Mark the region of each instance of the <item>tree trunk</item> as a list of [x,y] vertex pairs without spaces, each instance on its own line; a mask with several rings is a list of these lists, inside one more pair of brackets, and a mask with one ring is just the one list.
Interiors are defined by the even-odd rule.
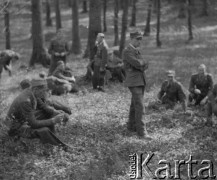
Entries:
[[30,66],[34,66],[35,63],[39,63],[46,67],[48,66],[50,60],[48,55],[44,47],[44,41],[43,32],[41,12],[42,7],[41,0],[31,0],[32,7],[31,5],[32,13],[32,32],[33,48],[32,55],[29,64]]
[[72,7],[72,0],[68,0],[68,6],[71,7]]
[[107,29],[106,18],[107,4],[107,0],[104,0],[103,5],[103,32],[107,32]]
[[122,52],[125,46],[126,36],[127,27],[128,23],[128,12],[129,0],[125,0],[123,12],[122,21],[122,26],[121,37],[119,51],[120,52],[120,56],[122,56]]
[[56,19],[56,28],[57,30],[61,28],[62,28],[61,17],[60,11],[60,7],[59,0],[55,0],[55,5]]
[[179,18],[181,19],[186,18],[185,4],[185,0],[183,1],[181,1],[178,6],[179,6],[179,10],[178,17]]
[[83,0],[83,9],[82,13],[87,13],[88,12],[87,7],[87,0]]
[[114,46],[117,46],[119,43],[119,35],[118,20],[119,6],[119,0],[114,0],[114,35],[115,37],[114,42]]
[[93,47],[94,49],[96,37],[98,33],[102,32],[101,23],[101,0],[90,0],[89,3],[89,25],[88,40],[87,47],[84,55],[85,59],[87,57],[89,57],[91,61],[92,60],[94,56],[94,52]]
[[72,8],[72,20],[73,18],[72,25],[72,50],[71,48],[72,53],[76,54],[80,54],[81,52],[81,45],[80,41],[79,28],[79,23],[78,6],[78,0],[71,0],[73,1]]
[[156,43],[157,47],[161,47],[160,34],[160,24],[161,10],[161,2],[160,1],[162,0],[157,0],[157,28],[156,39]]
[[191,4],[191,0],[187,0],[187,4],[188,14],[188,24],[189,38],[188,40],[191,41],[189,40],[193,40],[192,24],[192,19],[191,8],[192,8]]
[[201,16],[208,16],[209,15],[208,10],[208,0],[202,0],[203,4],[202,9]]
[[46,26],[52,26],[51,12],[50,5],[50,0],[46,0]]
[[131,21],[130,27],[131,25],[131,27],[135,27],[136,25],[136,6],[137,0],[133,0],[132,9],[132,14],[131,17],[132,15]]
[[153,12],[156,13],[157,13],[158,4],[158,0],[153,0]]
[[10,21],[9,6],[9,2],[5,2],[4,15],[5,31],[5,37],[6,41],[5,48],[7,49],[11,49],[10,34]]
[[145,36],[149,36],[151,31],[150,28],[151,15],[152,9],[152,0],[150,0],[149,3],[148,7],[148,11],[147,15],[146,24],[144,32],[143,36],[144,35]]

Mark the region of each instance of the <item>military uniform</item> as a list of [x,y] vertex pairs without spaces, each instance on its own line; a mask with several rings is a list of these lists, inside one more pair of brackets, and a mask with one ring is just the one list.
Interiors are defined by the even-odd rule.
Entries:
[[0,51],[0,77],[1,79],[1,75],[3,68],[8,71],[10,77],[11,75],[11,60],[14,59],[18,60],[19,58],[19,54],[11,50],[3,50],[5,51]]
[[114,53],[113,52],[113,56],[112,54],[110,58],[108,58],[108,60],[107,69],[111,72],[112,78],[112,79],[116,79],[116,78],[120,81],[118,82],[123,82],[125,79],[125,75],[126,77],[124,67],[123,60],[120,58]]
[[[193,102],[191,101],[195,100],[195,105],[199,105],[201,101],[205,98],[213,87],[213,80],[211,74],[206,74],[203,76],[198,75],[200,74],[195,74],[191,76],[191,78],[189,88],[190,95],[189,96],[189,102]],[[201,92],[201,94],[197,94],[193,91],[196,89],[199,89]]]
[[63,61],[66,65],[66,56],[68,55],[69,51],[68,47],[67,42],[62,39],[57,38],[52,40],[49,47],[48,52],[52,55],[51,62],[48,75],[51,75],[56,68],[57,66],[57,62],[59,61]]
[[[6,119],[11,122],[10,129],[8,132],[10,136],[17,136],[27,138],[38,138],[44,143],[48,143],[56,145],[66,146],[61,140],[57,138],[55,134],[55,130],[54,126],[60,119],[56,121],[57,119],[62,117],[63,114],[60,116],[56,114],[60,113],[50,106],[46,104],[46,99],[43,98],[46,96],[36,97],[33,92],[30,88],[27,88],[13,101],[7,114]],[[65,113],[64,117],[65,121],[67,119],[67,115]]]
[[[58,85],[65,87],[64,88],[64,90],[66,86],[68,91],[69,92],[78,92],[78,88],[74,78],[72,75],[72,71],[71,70],[66,68],[64,64],[60,61],[59,63],[58,61],[58,65],[54,71],[53,70],[52,76],[56,78],[61,82],[62,81],[63,83]],[[57,87],[56,89],[61,89],[61,87]],[[71,88],[68,88],[69,87]]]
[[212,115],[215,114],[213,115],[217,116],[217,84],[215,84],[212,91],[210,92],[208,96],[207,111],[207,125],[212,125]]
[[128,123],[127,121],[127,126],[128,130],[138,132],[136,133],[140,136],[144,136],[144,124],[142,120],[143,115],[144,113],[143,100],[145,87],[146,83],[145,76],[145,69],[147,69],[147,63],[143,60],[141,55],[138,49],[137,49],[131,45],[128,46],[128,47],[123,50],[123,56],[122,54],[125,69],[126,75],[125,85],[128,87],[132,95]]
[[108,47],[107,45],[104,41],[97,45],[97,49],[93,64],[93,71],[94,71],[92,79],[92,84],[94,89],[104,88],[102,87],[104,87],[106,71],[106,67],[108,56]]
[[167,80],[163,82],[161,89],[158,95],[158,98],[163,102],[161,103],[166,105],[166,108],[173,108],[176,104],[178,102],[185,103],[186,97],[185,93],[184,92],[183,87],[180,82],[179,82],[175,80],[173,82],[169,83]]

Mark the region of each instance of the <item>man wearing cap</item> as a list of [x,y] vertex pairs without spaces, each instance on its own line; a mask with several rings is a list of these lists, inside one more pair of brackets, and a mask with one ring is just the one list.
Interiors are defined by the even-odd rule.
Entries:
[[130,108],[129,117],[127,124],[127,127],[129,131],[136,132],[139,137],[144,137],[144,124],[142,120],[143,114],[144,114],[143,103],[144,92],[146,83],[145,76],[145,71],[148,67],[148,63],[143,59],[140,52],[138,48],[139,48],[142,38],[142,33],[140,32],[132,32],[134,33],[130,33],[130,42],[129,44],[123,51],[122,57],[123,59],[126,75],[125,85],[128,87],[132,95]]
[[167,77],[168,79],[164,81],[161,87],[161,89],[158,95],[158,99],[160,100],[163,105],[165,105],[166,109],[170,109],[174,108],[174,107],[179,101],[182,105],[183,111],[186,112],[186,96],[184,92],[182,84],[175,79],[175,71],[170,70],[168,71],[167,72]]
[[21,92],[21,93],[12,103],[7,114],[6,119],[11,122],[10,129],[7,133],[11,136],[15,136],[27,138],[38,138],[44,143],[49,143],[53,145],[59,145],[65,147],[67,146],[61,140],[56,137],[55,132],[55,125],[59,123],[67,121],[68,117],[63,111],[58,111],[51,107],[46,105],[46,101],[48,94],[48,90],[46,80],[36,79],[31,81],[31,88],[28,88]]
[[[198,72],[197,74],[193,74],[191,77],[189,88],[190,95],[189,96],[189,106],[190,104],[197,105],[204,105],[207,101],[209,92],[212,90],[213,86],[213,80],[212,75],[207,73],[206,70],[206,66],[203,64],[201,64],[198,68]],[[194,100],[194,104],[193,102]]]
[[108,46],[105,40],[105,37],[103,33],[98,33],[96,41],[96,53],[94,59],[93,66],[93,70],[92,81],[93,89],[98,89],[98,90],[103,92],[105,91],[104,88],[105,78],[106,72],[106,68],[108,56]]

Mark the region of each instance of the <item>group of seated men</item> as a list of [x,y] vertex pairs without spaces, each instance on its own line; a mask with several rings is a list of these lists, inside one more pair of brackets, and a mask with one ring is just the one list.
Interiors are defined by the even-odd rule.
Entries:
[[161,104],[167,109],[172,109],[179,101],[181,104],[184,112],[186,112],[186,106],[188,105],[189,107],[193,106],[197,106],[201,105],[202,106],[206,105],[207,121],[206,125],[212,125],[212,114],[213,114],[217,115],[217,84],[213,86],[213,80],[212,75],[206,72],[206,66],[202,63],[198,68],[198,73],[192,75],[190,81],[189,90],[188,103],[186,103],[187,99],[186,93],[184,91],[182,84],[175,79],[175,72],[171,70],[170,69],[167,73],[168,79],[164,81],[158,94],[158,99],[160,103]]

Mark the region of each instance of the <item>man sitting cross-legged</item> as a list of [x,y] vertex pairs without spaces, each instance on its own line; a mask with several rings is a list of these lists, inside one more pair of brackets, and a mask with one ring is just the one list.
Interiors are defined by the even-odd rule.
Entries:
[[166,109],[174,108],[174,107],[179,101],[182,105],[182,109],[183,107],[184,112],[186,112],[186,96],[184,92],[183,87],[180,82],[178,82],[175,78],[175,72],[171,70],[167,72],[167,74],[168,80],[164,81],[162,85],[161,89],[158,95],[158,97],[162,104],[165,105]]
[[60,140],[55,134],[55,125],[59,123],[64,122],[68,120],[68,116],[62,111],[58,111],[51,107],[46,105],[46,101],[48,94],[47,81],[39,79],[36,79],[31,81],[31,88],[28,88],[21,92],[21,93],[12,103],[6,117],[6,120],[11,121],[10,129],[7,133],[11,136],[16,136],[26,138],[38,138],[44,143],[48,143],[54,145],[59,145],[67,149],[67,145]]

